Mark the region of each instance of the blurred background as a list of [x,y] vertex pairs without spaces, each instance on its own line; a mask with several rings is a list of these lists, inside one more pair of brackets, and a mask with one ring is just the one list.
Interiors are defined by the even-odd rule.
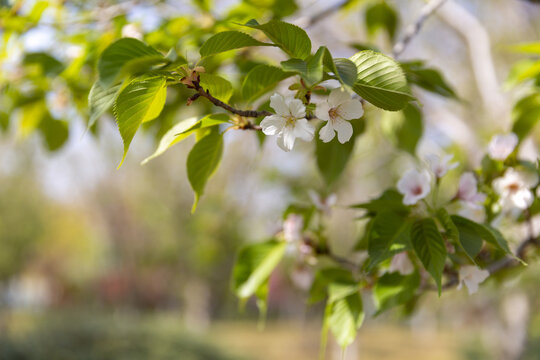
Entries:
[[[413,158],[394,146],[395,118],[366,108],[366,132],[357,140],[354,156],[343,178],[334,189],[327,189],[316,168],[312,144],[301,143],[292,153],[283,153],[272,140],[261,145],[253,132],[227,132],[224,159],[193,216],[190,212],[193,195],[185,174],[185,160],[194,140],[187,140],[142,167],[139,163],[154,151],[159,137],[175,123],[209,108],[203,101],[186,108],[186,90],[169,91],[165,112],[136,136],[125,164],[116,171],[123,147],[113,118],[109,113],[87,131],[87,94],[96,77],[95,62],[101,51],[113,40],[122,36],[138,37],[166,53],[173,46],[191,61],[197,61],[199,45],[212,33],[226,27],[226,23],[281,18],[305,28],[315,45],[327,45],[335,57],[348,57],[368,44],[389,54],[406,27],[419,19],[425,1],[388,1],[398,13],[395,34],[366,31],[365,14],[370,1],[260,0],[73,1],[1,0],[0,4],[2,41],[0,67],[0,359],[313,359],[318,356],[323,305],[307,306],[305,286],[310,277],[300,269],[276,271],[271,278],[268,319],[264,329],[258,329],[256,307],[250,302],[242,312],[229,284],[236,251],[243,244],[265,240],[281,228],[283,212],[291,202],[310,203],[309,189],[325,196],[336,192],[338,202],[327,222],[334,252],[347,255],[363,233],[362,223],[350,221],[357,215],[345,206],[367,200],[394,183]],[[528,88],[512,75],[530,59],[511,51],[511,45],[540,40],[540,5],[530,0],[457,0],[449,2],[430,18],[401,55],[399,60],[422,60],[442,72],[461,100],[455,101],[417,90],[424,115],[423,134],[417,149],[419,157],[431,152],[452,152],[463,170],[478,167],[491,135],[510,130],[512,105]],[[473,297],[456,290],[424,296],[411,315],[392,313],[365,320],[356,343],[345,352],[345,359],[540,359],[540,262],[531,262],[526,270],[505,279],[487,282]],[[226,54],[228,64],[218,71],[236,82],[240,68],[249,66],[251,54],[244,51]],[[522,145],[522,157],[535,161],[538,157],[538,130]],[[255,56],[271,63],[283,59],[275,49],[257,49]],[[328,358],[342,359],[341,350],[330,340]],[[506,229],[509,240],[519,240],[521,228]],[[35,121],[52,122],[56,130],[52,133]],[[374,312],[368,293],[364,305]],[[540,223],[535,223],[535,231],[540,234]]]

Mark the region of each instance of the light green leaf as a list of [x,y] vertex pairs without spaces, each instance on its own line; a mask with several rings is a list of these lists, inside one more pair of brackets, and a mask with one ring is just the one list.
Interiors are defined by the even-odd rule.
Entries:
[[334,302],[338,301],[358,292],[360,288],[360,284],[357,282],[333,282],[328,285],[328,302]]
[[294,72],[299,74],[305,81],[308,86],[312,86],[318,83],[322,80],[323,76],[323,58],[324,54],[328,51],[325,47],[320,47],[315,55],[310,55],[305,61],[300,59],[290,59],[286,61],[281,62],[282,68],[287,72]]
[[327,307],[329,307],[329,315],[327,320],[330,329],[336,339],[337,343],[343,348],[347,347],[355,340],[357,331],[361,326],[364,319],[364,314],[362,300],[360,294],[357,292],[334,302],[328,302]]
[[153,77],[149,78],[136,78],[120,92],[113,109],[124,144],[124,154],[119,167],[121,166],[125,158],[131,142],[140,125],[144,122],[152,120],[158,117],[165,104],[166,96],[166,80],[162,77]]
[[404,276],[397,272],[387,273],[380,277],[375,284],[373,292],[374,297],[377,308],[377,315],[393,307],[405,304],[413,298],[420,284],[420,275],[416,270],[413,274]]
[[47,53],[43,52],[26,53],[23,59],[23,65],[35,65],[40,67],[42,74],[52,76],[56,76],[62,72],[65,68],[64,64],[51,55]]
[[162,63],[166,63],[169,61],[163,55],[153,48],[138,40],[133,38],[123,38],[113,43],[106,48],[101,55],[98,61],[99,80],[105,88],[114,83],[123,73],[135,73],[139,71],[147,70],[150,66]]
[[89,116],[88,127],[92,127],[95,122],[98,119],[107,111],[112,107],[121,89],[121,84],[114,85],[108,88],[104,88],[99,81],[96,81],[90,90],[88,99],[89,103]]
[[212,36],[204,43],[200,49],[201,56],[204,57],[231,50],[245,47],[256,46],[272,46],[274,45],[258,41],[249,35],[238,31],[224,31]]
[[514,123],[513,122],[512,132],[516,134],[521,141],[528,135],[540,119],[540,92],[535,92],[519,100],[514,107],[512,115]]
[[206,183],[216,170],[221,159],[223,147],[223,138],[216,128],[215,131],[212,131],[197,142],[189,153],[187,160],[187,171],[188,179],[195,193],[195,197],[192,209],[192,213],[195,212],[199,199],[203,194]]
[[379,108],[391,111],[397,111],[403,109],[409,101],[413,100],[406,78],[399,64],[388,56],[368,50],[358,52],[349,59],[356,64],[358,72],[358,77],[352,89],[363,98]]
[[242,85],[242,96],[247,102],[251,102],[257,99],[276,86],[278,82],[295,74],[293,73],[288,73],[277,67],[263,64],[260,64],[251,69],[246,76]]
[[386,1],[382,1],[374,4],[368,7],[365,14],[365,22],[369,35],[372,36],[380,29],[384,29],[387,33],[390,39],[393,40],[395,35],[398,22],[398,16],[394,8],[390,6]]
[[205,73],[200,73],[200,85],[203,89],[208,91],[212,96],[224,102],[228,102],[233,94],[233,88],[231,83],[227,80],[219,76],[211,74]]
[[430,218],[427,218],[416,221],[413,225],[411,231],[411,243],[417,255],[427,271],[431,274],[437,285],[440,297],[442,282],[442,275],[446,259],[447,251],[442,237],[434,220]]
[[246,246],[241,249],[237,257],[233,272],[233,289],[237,296],[244,299],[249,297],[256,293],[259,288],[267,282],[271,274],[283,257],[285,252],[286,246],[286,242],[278,242],[274,240],[270,240],[265,242]]
[[[309,303],[315,303],[324,300],[328,293],[328,287],[332,284],[342,284],[347,287],[358,283],[354,281],[351,272],[342,268],[334,267],[329,268],[323,268],[317,271],[313,282],[309,292]],[[337,290],[334,296],[335,298],[339,292]]]
[[263,31],[273,43],[277,45],[290,56],[294,58],[305,59],[311,54],[311,41],[306,32],[298,26],[278,20],[272,20],[265,24],[260,24],[255,20],[251,20],[244,25],[246,26]]
[[513,46],[512,47],[513,50],[517,52],[525,53],[530,54],[536,54],[540,55],[540,42],[533,42],[531,43],[525,43]]

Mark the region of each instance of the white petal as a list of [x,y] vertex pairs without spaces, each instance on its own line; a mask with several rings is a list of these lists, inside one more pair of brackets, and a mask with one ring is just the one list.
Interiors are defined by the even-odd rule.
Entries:
[[319,119],[326,121],[330,120],[329,112],[330,108],[330,107],[327,101],[317,104],[315,111],[315,116]]
[[337,107],[341,104],[346,102],[351,99],[350,95],[342,88],[337,88],[332,90],[329,96],[327,101],[331,108]]
[[351,99],[341,104],[338,108],[339,108],[338,112],[341,117],[346,120],[358,119],[362,117],[364,113],[363,107],[361,101]]
[[319,137],[323,142],[327,143],[331,141],[335,136],[335,132],[333,127],[332,126],[331,122],[328,122],[319,132]]
[[306,115],[306,111],[305,106],[302,102],[301,100],[292,98],[285,99],[289,109],[289,111],[291,116],[297,119],[304,118]]
[[343,144],[344,143],[348,141],[349,141],[353,134],[353,128],[350,122],[340,119],[338,119],[334,122],[333,126],[337,133],[339,142]]
[[527,189],[522,189],[518,191],[512,196],[512,201],[517,208],[521,209],[525,209],[532,205],[533,201],[534,201],[534,197],[531,191]]
[[295,134],[294,127],[290,126],[286,126],[283,130],[282,134],[283,138],[283,144],[286,149],[289,149],[286,151],[289,151],[293,149],[295,141]]
[[279,115],[272,115],[266,117],[261,121],[260,125],[264,134],[267,135],[274,135],[278,133],[282,130],[286,123],[286,119]]
[[289,108],[287,105],[283,96],[277,93],[276,93],[270,97],[270,106],[274,109],[277,114],[286,117],[290,116]]
[[291,151],[285,146],[284,141],[283,133],[280,133],[277,138],[276,142],[279,147],[283,150],[287,152]]
[[403,199],[403,203],[406,205],[414,205],[421,199],[409,193],[406,193]]
[[313,139],[315,131],[314,127],[305,119],[298,119],[295,124],[294,131],[294,136],[300,138],[305,141],[310,141]]
[[492,159],[499,160],[504,160],[513,152],[519,141],[517,135],[513,133],[508,134],[494,136],[491,140],[488,146],[488,151],[489,155]]

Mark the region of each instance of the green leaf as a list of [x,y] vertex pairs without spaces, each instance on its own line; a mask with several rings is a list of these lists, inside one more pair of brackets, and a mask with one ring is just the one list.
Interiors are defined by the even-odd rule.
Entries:
[[92,127],[95,122],[99,118],[112,107],[121,89],[121,84],[115,85],[108,88],[104,88],[99,81],[96,81],[90,90],[88,98],[89,106],[89,116],[88,127]]
[[329,307],[329,316],[327,320],[330,329],[339,345],[344,348],[351,344],[355,340],[357,331],[361,326],[364,319],[364,314],[362,300],[359,293],[356,293],[334,302],[328,302],[327,307]]
[[535,92],[519,100],[514,107],[512,115],[513,117],[513,123],[512,132],[516,134],[521,141],[528,135],[540,119],[540,92]]
[[272,20],[265,24],[260,24],[255,20],[251,20],[244,25],[246,26],[263,31],[268,38],[290,56],[294,58],[305,59],[311,54],[311,41],[306,32],[298,26],[278,20]]
[[69,137],[69,130],[68,123],[65,121],[53,119],[49,113],[47,112],[43,118],[40,123],[39,128],[44,138],[46,146],[49,151],[55,151],[62,147],[65,144]]
[[267,282],[271,274],[283,257],[285,252],[286,246],[286,242],[278,242],[274,240],[270,240],[265,242],[246,246],[241,249],[237,257],[233,272],[233,288],[236,295],[243,299],[247,298],[255,294],[258,289]]
[[65,68],[64,64],[49,54],[42,52],[26,53],[23,60],[23,65],[36,65],[40,67],[42,74],[52,76],[56,76],[62,72]]
[[208,91],[212,96],[224,102],[228,102],[233,94],[233,88],[231,83],[227,80],[219,76],[211,74],[205,73],[200,73],[200,86],[204,89]]
[[476,257],[480,252],[483,245],[482,235],[480,234],[485,231],[480,229],[479,224],[460,216],[454,215],[451,216],[451,220],[455,225],[459,232],[459,243],[462,248],[471,260],[474,262]]
[[367,210],[369,215],[376,215],[384,211],[390,211],[404,215],[407,215],[410,211],[409,207],[403,204],[403,195],[397,191],[393,189],[389,189],[384,192],[380,197],[370,201],[371,202],[357,204],[351,206],[353,207]]
[[383,1],[382,2],[378,2],[368,7],[365,14],[365,22],[369,35],[372,36],[380,29],[384,29],[387,33],[390,39],[393,41],[395,36],[396,30],[398,23],[398,16],[394,8],[390,6],[387,2]]
[[320,47],[315,55],[310,55],[305,61],[300,59],[290,59],[286,61],[281,62],[282,68],[287,72],[294,72],[299,74],[305,81],[308,86],[312,86],[318,83],[322,80],[323,76],[323,58],[325,51],[329,51],[324,47]]
[[371,228],[371,232],[368,243],[369,265],[367,270],[372,270],[375,266],[399,252],[406,250],[409,246],[410,240],[411,223],[408,221],[406,216],[386,210],[384,210],[375,217]]
[[413,155],[415,155],[417,145],[423,134],[423,118],[420,109],[415,105],[411,104],[407,104],[405,108],[402,111],[403,120],[396,132],[397,147],[408,152]]
[[495,229],[489,226],[477,223],[466,218],[456,215],[451,215],[452,220],[460,230],[460,236],[461,234],[461,229],[466,227],[470,229],[469,232],[474,231],[478,237],[493,245],[497,248],[508,254],[511,254],[508,244],[501,234]]
[[327,70],[333,73],[341,83],[350,87],[353,87],[356,81],[357,77],[357,68],[355,64],[351,60],[344,58],[332,58],[330,52],[326,49],[324,58],[323,63]]
[[377,315],[393,307],[405,304],[413,298],[420,284],[420,275],[416,270],[413,274],[404,276],[397,272],[387,273],[378,279],[374,287],[373,293],[377,310]]
[[324,268],[317,271],[313,282],[309,292],[309,296],[308,303],[315,303],[324,300],[328,292],[328,288],[331,283],[335,284],[339,284],[350,285],[356,284],[350,271],[340,268],[334,267],[329,268]]
[[212,36],[204,43],[200,49],[201,56],[204,57],[231,50],[245,47],[258,46],[273,46],[273,45],[258,41],[249,35],[238,31],[224,31]]
[[409,62],[403,62],[401,65],[405,73],[407,79],[409,83],[414,84],[426,90],[439,95],[455,99],[458,99],[457,95],[453,89],[448,83],[441,73],[435,69],[426,67],[422,61],[413,61]]
[[445,263],[447,252],[446,247],[440,233],[434,220],[430,218],[427,218],[416,221],[413,225],[411,231],[411,243],[417,255],[427,271],[431,274],[437,285],[440,297],[442,282],[442,275]]
[[206,183],[216,170],[221,159],[223,147],[223,137],[217,130],[211,132],[196,143],[190,152],[187,159],[187,171],[188,179],[195,193],[195,197],[192,209],[192,213],[195,212],[199,199],[203,194]]
[[172,146],[182,141],[187,138],[195,132],[195,130],[203,128],[208,128],[222,123],[226,123],[229,119],[229,115],[220,113],[221,114],[214,114],[208,115],[202,118],[194,117],[183,120],[176,124],[163,135],[156,150],[153,154],[142,161],[141,164],[143,165],[147,163],[151,160],[161,155]]
[[459,245],[460,243],[460,236],[459,231],[446,209],[440,208],[437,212],[437,218],[440,222],[445,230],[445,234],[450,241],[454,244]]
[[98,61],[99,80],[104,87],[108,87],[126,73],[135,73],[141,71],[147,70],[150,66],[162,63],[166,63],[169,61],[163,55],[153,48],[138,40],[133,38],[123,38],[113,43],[106,48],[101,55]]
[[259,64],[249,71],[244,80],[242,87],[242,97],[248,102],[252,102],[272,89],[276,84],[284,79],[294,75],[294,73],[288,73],[277,67],[263,64]]
[[517,62],[515,62],[510,70],[506,83],[510,86],[515,86],[521,82],[529,80],[540,79],[540,61],[533,59],[524,59]]
[[125,158],[131,142],[140,125],[144,122],[152,120],[158,117],[165,103],[166,97],[166,80],[162,77],[153,77],[149,78],[136,78],[120,92],[113,109],[124,144],[124,154],[119,166],[121,166]]
[[363,98],[374,105],[385,110],[396,111],[403,109],[413,97],[408,86],[406,78],[399,64],[389,57],[369,50],[365,50],[354,55],[349,59],[357,65],[358,77],[352,89]]
[[513,46],[512,47],[513,50],[517,52],[531,54],[535,54],[540,55],[540,42],[534,42],[530,43],[525,43]]

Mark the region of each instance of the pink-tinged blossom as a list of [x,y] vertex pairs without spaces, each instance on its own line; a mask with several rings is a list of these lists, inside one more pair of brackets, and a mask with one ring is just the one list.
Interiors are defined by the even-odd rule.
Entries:
[[302,233],[304,224],[303,217],[297,214],[289,214],[283,224],[283,236],[286,242],[296,242],[302,240]]
[[306,109],[301,100],[290,97],[285,97],[276,93],[270,97],[270,106],[275,110],[276,114],[264,118],[260,124],[264,135],[277,135],[277,143],[279,147],[285,151],[289,151],[293,149],[296,138],[299,138],[305,141],[310,141],[313,139],[315,130],[306,118]]
[[312,190],[308,190],[308,194],[311,200],[317,209],[327,215],[331,215],[331,209],[337,202],[337,198],[336,194],[331,194],[327,197],[325,198],[321,197],[318,193]]
[[349,120],[357,119],[363,116],[364,111],[361,102],[354,99],[342,88],[337,88],[332,90],[326,101],[319,103],[316,108],[315,113],[316,117],[328,123],[320,130],[319,135],[320,139],[324,142],[329,142],[335,137],[336,131],[339,143],[344,143],[350,140],[353,134],[353,128]]
[[491,140],[488,146],[488,152],[489,156],[493,159],[502,161],[506,159],[514,150],[518,143],[518,139],[517,135],[513,133],[496,135],[491,139]]
[[477,292],[480,283],[484,281],[488,278],[490,274],[487,270],[483,270],[475,266],[469,265],[468,266],[464,266],[459,269],[459,284],[457,288],[459,290],[462,288],[463,284],[466,286],[469,293],[470,294]]
[[398,272],[402,275],[411,275],[414,271],[414,266],[410,260],[407,252],[402,252],[397,254],[392,258],[390,266],[388,272]]
[[426,160],[430,166],[431,170],[435,176],[439,179],[443,177],[448,171],[454,169],[460,164],[457,162],[450,163],[453,157],[451,154],[440,157],[434,154],[426,156]]
[[399,181],[397,187],[399,192],[404,195],[403,202],[406,205],[414,205],[420,200],[426,197],[430,193],[431,189],[431,181],[429,172],[427,170],[421,171],[421,172],[415,169],[410,169],[405,172]]
[[538,183],[538,178],[536,174],[532,173],[527,173],[510,168],[506,170],[506,171],[503,177],[495,179],[492,184],[495,191],[500,197],[500,203],[504,209],[511,209],[516,208],[522,210],[527,209],[532,203],[535,197],[530,189]]
[[459,199],[473,206],[482,207],[479,205],[486,200],[486,195],[482,193],[479,193],[477,188],[478,186],[476,178],[472,172],[467,172],[462,174],[459,181],[459,185],[458,192],[456,196]]

